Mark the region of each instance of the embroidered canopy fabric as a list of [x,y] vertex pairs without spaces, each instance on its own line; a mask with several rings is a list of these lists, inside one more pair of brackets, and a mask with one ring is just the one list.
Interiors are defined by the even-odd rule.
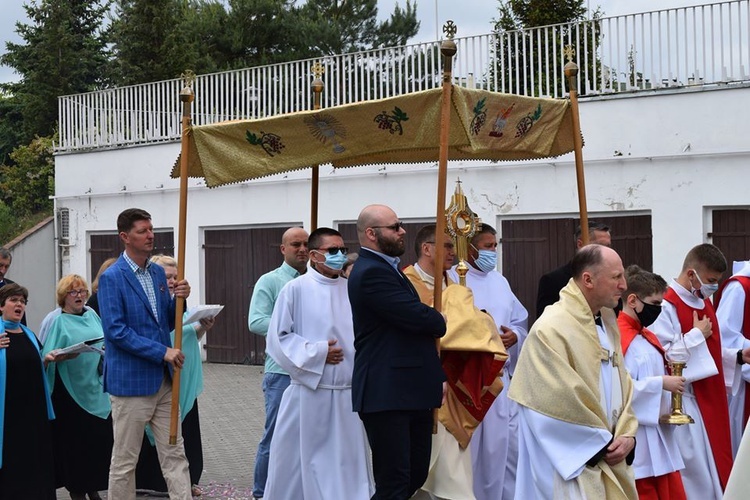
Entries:
[[[209,188],[323,164],[331,164],[336,167],[389,163],[410,163],[436,161],[439,155],[441,88],[379,100],[370,101],[319,110],[282,115],[264,119],[225,122],[193,127],[190,132],[188,176],[204,177]],[[573,132],[570,101],[535,98],[454,87],[452,92],[451,123],[449,137],[449,159],[500,160],[521,160],[563,155],[573,150]],[[179,160],[172,172],[173,177],[179,177]]]

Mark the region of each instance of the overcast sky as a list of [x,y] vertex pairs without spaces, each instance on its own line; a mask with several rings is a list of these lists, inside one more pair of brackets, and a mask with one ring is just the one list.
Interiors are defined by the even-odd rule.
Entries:
[[[458,25],[458,37],[490,33],[492,26],[492,19],[498,16],[499,0],[417,0],[418,16],[421,22],[420,30],[413,42],[431,41],[436,39],[436,9],[439,26],[450,18]],[[19,42],[20,40],[15,32],[16,21],[27,22],[26,14],[23,8],[24,0],[3,0],[3,14],[0,18],[0,53],[5,53],[7,41]],[[656,9],[654,0],[589,0],[591,9],[601,6],[606,16],[627,14],[650,11]],[[712,0],[659,0],[658,9],[664,9],[694,5],[709,4]],[[379,13],[382,18],[386,18],[396,4],[405,5],[405,0],[378,0]],[[11,68],[0,66],[0,83],[18,79]]]

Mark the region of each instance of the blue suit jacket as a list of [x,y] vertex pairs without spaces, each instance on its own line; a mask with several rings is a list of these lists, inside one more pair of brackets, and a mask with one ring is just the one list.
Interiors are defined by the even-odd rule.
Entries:
[[170,295],[163,267],[156,265],[148,266],[154,285],[158,315],[158,322],[153,312],[146,294],[131,268],[121,255],[117,262],[110,267],[100,278],[98,292],[99,305],[105,339],[104,390],[113,396],[146,396],[157,392],[164,378],[166,364],[163,360],[167,347],[171,347],[170,331],[174,328],[175,312],[175,302]]
[[440,313],[421,302],[416,291],[405,276],[376,254],[363,249],[348,281],[348,291],[353,315],[355,356],[352,386],[353,410],[364,413],[395,410],[420,410],[440,407],[442,398],[442,383],[445,378],[434,341],[446,333],[445,321]]

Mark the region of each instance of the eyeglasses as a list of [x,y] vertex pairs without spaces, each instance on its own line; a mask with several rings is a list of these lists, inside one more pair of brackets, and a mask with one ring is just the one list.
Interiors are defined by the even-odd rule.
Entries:
[[6,299],[6,302],[14,303],[16,304],[20,304],[26,305],[28,301],[21,296],[16,296],[14,297],[10,297]]
[[89,294],[88,290],[84,289],[80,289],[76,290],[70,290],[66,292],[69,296],[73,297],[80,296],[86,296]]
[[334,247],[315,249],[312,250],[317,251],[323,253],[327,252],[330,255],[336,255],[340,250],[342,254],[346,255],[348,252],[348,247],[340,247],[334,246]]
[[381,228],[390,229],[394,231],[395,232],[397,232],[404,227],[404,223],[401,221],[399,221],[391,225],[370,226],[370,228],[375,229]]

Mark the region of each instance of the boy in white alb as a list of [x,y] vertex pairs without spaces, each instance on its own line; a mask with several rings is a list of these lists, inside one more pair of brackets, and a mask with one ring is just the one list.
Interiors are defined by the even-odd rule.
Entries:
[[[742,350],[750,347],[750,261],[734,262],[734,273],[724,284],[720,292],[716,294],[714,301],[721,334],[722,346],[726,349]],[[741,366],[742,377],[736,385],[727,384],[730,395],[729,404],[730,426],[733,454],[736,455],[750,412],[750,396],[748,396],[748,385],[750,385],[750,364]]]
[[632,406],[639,423],[636,438],[635,458],[633,464],[639,500],[685,500],[685,492],[679,471],[684,465],[674,434],[674,425],[658,423],[660,416],[670,411],[671,392],[683,392],[686,378],[669,375],[665,365],[665,352],[656,336],[644,326],[652,324],[661,313],[661,304],[667,285],[663,278],[633,265],[626,270],[627,289],[622,298],[623,307],[618,317],[618,324],[625,365],[633,380],[633,395]]
[[721,500],[733,463],[729,425],[729,415],[725,384],[734,385],[735,378],[739,380],[740,372],[736,350],[722,347],[721,336],[713,305],[709,299],[718,288],[720,279],[726,268],[726,260],[718,248],[710,244],[700,244],[690,250],[685,258],[680,275],[670,283],[662,304],[662,312],[651,328],[665,348],[681,335],[690,354],[684,374],[687,381],[683,397],[683,411],[695,419],[695,423],[677,427],[675,433],[685,467],[681,473],[687,498],[699,500]]

